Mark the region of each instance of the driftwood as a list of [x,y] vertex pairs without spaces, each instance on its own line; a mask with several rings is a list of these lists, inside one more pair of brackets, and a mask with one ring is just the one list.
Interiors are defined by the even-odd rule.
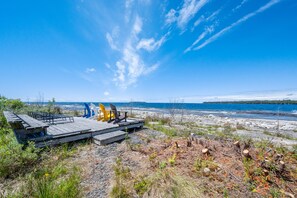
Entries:
[[225,153],[222,153],[222,155],[232,158],[232,156]]
[[233,145],[239,148],[240,147],[240,143],[241,142],[237,141],[233,143]]

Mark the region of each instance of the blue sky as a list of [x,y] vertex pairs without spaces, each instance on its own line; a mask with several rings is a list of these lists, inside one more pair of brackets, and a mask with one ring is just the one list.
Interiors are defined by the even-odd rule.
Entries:
[[186,102],[196,102],[212,100],[253,99],[281,99],[286,98],[297,99],[297,2],[293,0],[185,0],[178,1],[128,0],[65,0],[21,1],[1,1],[0,12],[0,94],[13,98],[20,98],[25,101],[33,101],[41,95],[47,100],[53,97],[58,101],[130,101],[167,102],[171,100],[182,99]]

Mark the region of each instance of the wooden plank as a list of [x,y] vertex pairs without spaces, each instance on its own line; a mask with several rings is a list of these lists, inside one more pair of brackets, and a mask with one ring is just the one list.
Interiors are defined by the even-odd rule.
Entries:
[[119,141],[125,139],[127,133],[122,131],[112,131],[114,132],[106,133],[99,135],[93,136],[93,140],[95,144],[102,145],[104,145]]
[[91,138],[91,133],[86,133],[88,134],[84,134],[72,136],[64,137],[56,139],[48,140],[50,141],[45,141],[35,142],[35,146],[39,148],[47,146],[50,146],[64,143],[69,142],[80,140]]
[[35,119],[27,115],[23,114],[17,116],[25,122],[25,123],[29,125],[30,126],[25,128],[29,129],[40,128],[45,128],[49,127],[49,125]]
[[[124,131],[130,129],[142,127],[144,123],[140,121],[136,120],[132,120],[128,122],[123,125],[114,124],[110,123],[100,122],[83,118],[79,118],[75,117],[73,123],[67,123],[50,125],[48,128],[48,135],[43,137],[39,137],[31,140],[35,141],[37,147],[42,147],[52,145],[84,139],[107,133],[112,133],[119,130]],[[114,137],[114,142],[118,138]],[[119,140],[124,137],[119,137],[118,141]],[[126,132],[121,132],[124,133]]]
[[13,113],[8,111],[3,111],[3,114],[9,124],[10,123],[22,122],[22,120]]

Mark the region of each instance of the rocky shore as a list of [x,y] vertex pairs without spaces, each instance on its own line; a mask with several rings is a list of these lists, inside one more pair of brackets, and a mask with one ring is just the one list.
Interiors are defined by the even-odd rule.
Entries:
[[207,115],[200,115],[192,114],[186,111],[185,112],[167,113],[158,112],[146,110],[133,110],[133,115],[144,119],[148,117],[157,117],[171,119],[175,125],[186,123],[193,123],[199,126],[216,126],[218,131],[223,130],[223,126],[229,126],[234,129],[234,134],[247,137],[258,140],[268,140],[274,143],[281,145],[286,145],[291,146],[297,144],[297,121],[293,121],[273,119],[261,119],[239,118],[235,117],[219,116],[211,114]]

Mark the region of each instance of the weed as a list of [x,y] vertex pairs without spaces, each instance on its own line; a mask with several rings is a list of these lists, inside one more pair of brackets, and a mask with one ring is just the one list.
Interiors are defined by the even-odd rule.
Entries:
[[130,169],[128,167],[124,167],[120,158],[117,158],[116,163],[113,167],[115,174],[115,183],[112,189],[110,196],[113,197],[117,198],[120,197],[129,197],[129,194],[127,190],[128,188],[126,185],[125,180],[131,177]]
[[117,185],[113,187],[111,193],[110,197],[111,196],[113,198],[126,198],[130,197],[128,191],[127,193],[126,187],[119,185]]
[[282,197],[281,196],[281,194],[279,190],[275,188],[270,188],[270,193],[271,197],[276,198]]
[[291,140],[295,140],[297,139],[292,137],[292,136],[280,133],[281,132],[274,133],[267,131],[262,132],[266,135],[273,136],[274,137],[278,137]]
[[175,152],[172,157],[168,159],[169,164],[172,166],[176,165],[175,164],[176,154]]
[[223,196],[224,198],[228,198],[229,197],[228,192],[229,191],[225,188],[223,192]]
[[254,166],[254,165],[253,161],[249,158],[243,158],[243,163],[245,171],[245,180],[248,181],[249,181],[251,177],[251,173],[252,173],[251,171]]
[[153,153],[149,155],[149,160],[152,161],[157,157],[157,153],[155,152],[153,152]]
[[163,161],[159,163],[159,168],[161,169],[165,169],[167,165],[168,164],[164,161]]
[[142,178],[134,182],[134,189],[139,196],[141,196],[146,192],[147,192],[150,186],[150,181],[149,183],[148,179],[146,179]]
[[199,158],[195,161],[194,166],[195,170],[199,173],[205,168],[208,168],[212,171],[216,170],[219,167],[218,164],[210,160],[204,160]]
[[237,123],[236,125],[236,129],[239,130],[246,130],[246,128],[241,124]]

